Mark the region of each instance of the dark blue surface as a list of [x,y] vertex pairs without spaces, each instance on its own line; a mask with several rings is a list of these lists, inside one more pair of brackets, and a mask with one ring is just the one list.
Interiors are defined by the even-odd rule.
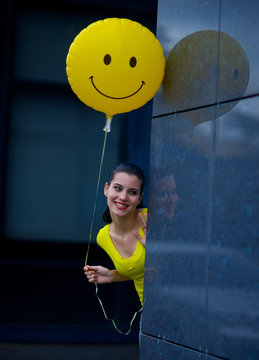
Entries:
[[222,122],[228,122],[228,127],[237,130],[242,135],[236,138],[235,143],[227,143],[223,132],[219,132],[219,144],[217,148],[220,155],[216,157],[211,226],[212,226],[210,257],[210,263],[208,295],[209,347],[213,353],[219,353],[223,356],[231,357],[231,354],[235,354],[235,359],[256,359],[259,355],[259,278],[258,261],[259,257],[258,236],[259,232],[258,219],[258,146],[254,140],[258,134],[258,114],[253,113],[253,109],[258,109],[259,103],[259,97],[247,100],[242,100],[236,107],[236,115],[231,118],[231,113],[222,118]]
[[[197,91],[201,98],[186,99],[185,106],[175,109],[166,99],[161,88],[154,100],[151,145],[151,159],[149,199],[149,214],[143,313],[142,319],[141,360],[156,359],[184,359],[213,358],[243,360],[255,360],[259,358],[259,258],[258,227],[259,123],[258,61],[259,45],[257,40],[259,5],[258,1],[172,1],[160,0],[158,11],[158,37],[167,54],[183,37],[201,30],[223,31],[234,39],[226,50],[229,55],[225,59],[231,71],[231,86],[222,84],[219,74],[225,71],[225,64],[220,62],[219,46],[215,60],[215,72],[200,74],[194,80],[193,95]],[[238,100],[234,102],[236,89],[246,67],[237,65],[239,58],[235,51],[235,41],[239,44],[247,56],[250,75],[247,87]],[[205,100],[203,94],[214,85],[216,94]],[[223,102],[227,102],[227,111],[222,114]],[[198,125],[191,121],[198,118],[202,121]],[[172,189],[173,181],[177,186],[174,194]],[[206,63],[206,59],[201,58],[200,66]],[[226,73],[226,82],[230,74]]]
[[140,360],[148,359],[165,360],[201,360],[205,359],[210,360],[215,360],[219,358],[207,355],[192,349],[185,348],[179,345],[176,345],[166,341],[160,340],[147,336],[143,336],[141,342],[141,347]]
[[[157,167],[151,169],[151,173],[158,173],[162,176],[150,176],[154,181],[150,183],[150,202],[149,207],[150,211],[145,282],[145,299],[143,317],[143,331],[167,339],[193,347],[199,346],[203,341],[206,311],[206,261],[207,257],[206,236],[206,222],[208,186],[207,182],[208,172],[208,159],[203,159],[196,155],[196,158],[182,146],[176,134],[175,124],[179,124],[175,118],[166,117],[153,120],[153,129],[155,136],[159,136],[159,142],[152,144],[152,164]],[[176,183],[176,191],[179,199],[173,214],[169,204],[173,199],[163,194],[168,188],[173,175]],[[196,330],[192,331],[194,322]]]

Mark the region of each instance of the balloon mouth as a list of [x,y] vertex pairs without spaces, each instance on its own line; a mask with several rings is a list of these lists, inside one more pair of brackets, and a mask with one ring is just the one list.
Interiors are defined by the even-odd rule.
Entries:
[[111,99],[120,100],[129,98],[133,96],[139,92],[145,84],[144,80],[143,82],[142,80],[140,87],[133,93],[127,96],[121,97],[113,97],[106,94],[102,92],[98,89],[94,83],[93,79],[94,77],[95,76],[90,76],[90,78],[88,79],[90,79],[93,86],[97,92],[106,97]]

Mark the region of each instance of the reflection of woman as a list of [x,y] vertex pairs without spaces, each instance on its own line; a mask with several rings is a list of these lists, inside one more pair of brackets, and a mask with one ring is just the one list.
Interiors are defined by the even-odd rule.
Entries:
[[107,208],[103,214],[103,218],[106,224],[99,232],[97,236],[97,243],[105,250],[112,260],[116,269],[110,270],[101,266],[91,266],[87,265],[83,268],[90,283],[108,283],[120,281],[133,280],[137,293],[142,304],[143,300],[144,267],[145,255],[146,233],[146,225],[147,209],[143,209],[141,203],[145,179],[144,174],[138,166],[126,163],[122,163],[113,170],[110,176],[110,180],[105,184],[104,193],[107,198]]
[[175,180],[173,175],[168,175],[155,180],[153,189],[154,205],[157,210],[156,215],[160,215],[164,218],[168,219],[172,219],[174,215],[175,209],[179,201],[178,195],[176,191],[176,185]]

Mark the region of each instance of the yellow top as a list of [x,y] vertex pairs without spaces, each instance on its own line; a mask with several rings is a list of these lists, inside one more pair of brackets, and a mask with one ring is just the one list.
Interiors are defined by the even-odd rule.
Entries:
[[[138,239],[137,243],[136,248],[133,254],[128,258],[122,257],[118,251],[113,243],[111,238],[109,234],[109,229],[110,223],[102,228],[99,232],[97,236],[97,242],[99,246],[103,248],[110,257],[113,262],[115,267],[119,273],[123,275],[132,279],[134,283],[135,288],[138,294],[141,304],[143,304],[143,298],[144,276],[145,254],[145,248]],[[144,234],[143,229],[140,226],[139,233],[143,238]],[[142,216],[144,216],[144,213],[147,213],[147,209],[143,209]]]

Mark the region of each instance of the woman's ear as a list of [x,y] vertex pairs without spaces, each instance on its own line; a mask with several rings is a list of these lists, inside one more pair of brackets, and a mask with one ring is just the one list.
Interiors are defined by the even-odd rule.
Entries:
[[108,182],[106,182],[104,188],[104,194],[107,198],[108,195],[108,192],[109,186]]

